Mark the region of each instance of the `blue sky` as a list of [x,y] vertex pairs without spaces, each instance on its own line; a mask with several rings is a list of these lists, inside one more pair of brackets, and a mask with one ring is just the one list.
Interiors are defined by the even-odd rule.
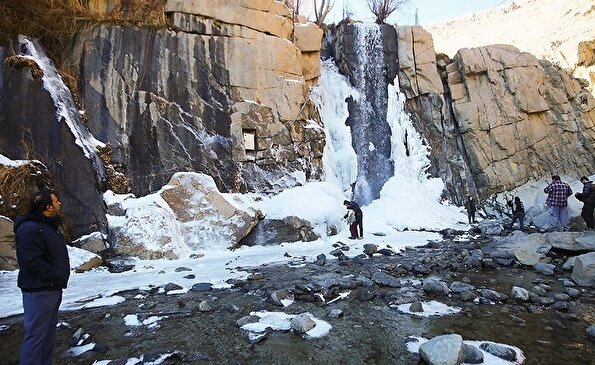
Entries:
[[[418,10],[419,24],[426,24],[467,14],[491,8],[507,2],[507,0],[409,0],[409,2],[400,9],[399,14],[393,14],[389,19],[388,23],[397,23],[401,25],[415,24],[415,15],[416,7]],[[343,9],[349,10],[354,13],[354,18],[365,21],[374,21],[374,17],[368,10],[366,0],[335,0],[335,4],[332,12],[329,17],[337,22],[343,18]]]

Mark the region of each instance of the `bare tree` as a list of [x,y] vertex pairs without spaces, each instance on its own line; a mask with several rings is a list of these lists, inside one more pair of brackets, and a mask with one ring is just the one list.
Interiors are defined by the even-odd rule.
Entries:
[[286,5],[292,12],[294,20],[295,20],[296,16],[300,14],[301,10],[302,10],[303,0],[283,0]]
[[314,8],[316,20],[315,23],[321,28],[324,22],[324,21],[328,14],[332,9],[335,3],[335,0],[320,0],[320,5],[318,1],[319,0],[314,0]]
[[407,0],[367,0],[367,5],[370,10],[376,17],[376,23],[383,24],[390,15],[396,10],[403,5],[409,1]]

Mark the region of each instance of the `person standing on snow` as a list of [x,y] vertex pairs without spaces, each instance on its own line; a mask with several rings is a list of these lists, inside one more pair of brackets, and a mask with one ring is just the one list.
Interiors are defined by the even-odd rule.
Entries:
[[353,209],[355,213],[355,218],[357,227],[359,230],[359,232],[356,231],[355,237],[359,239],[363,239],[363,213],[359,205],[354,201],[352,201],[344,200],[343,205],[348,209]]
[[55,335],[58,316],[58,309],[62,300],[62,290],[66,288],[70,273],[70,266],[68,253],[65,240],[58,230],[61,204],[56,195],[48,190],[34,193],[31,199],[31,210],[26,215],[15,218],[14,229],[16,240],[16,249],[19,268],[17,283],[22,292],[24,315],[23,321],[24,331],[24,337],[20,352],[20,365],[51,365],[55,343]]
[[583,207],[581,213],[581,215],[585,222],[588,230],[594,230],[595,218],[594,219],[595,201],[595,186],[593,186],[593,182],[589,180],[586,176],[582,176],[580,180],[583,184],[583,188],[582,193],[576,193],[575,197],[583,203]]

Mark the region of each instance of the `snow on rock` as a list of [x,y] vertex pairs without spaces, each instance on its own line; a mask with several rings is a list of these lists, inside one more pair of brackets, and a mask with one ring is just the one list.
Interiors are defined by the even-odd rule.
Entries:
[[96,254],[83,249],[78,248],[70,246],[67,246],[70,263],[71,270],[76,270],[74,271],[81,272],[88,271],[102,264],[103,260],[100,256]]
[[[292,319],[298,316],[279,312],[257,311],[259,312],[251,312],[249,315],[259,317],[258,322],[244,324],[241,328],[247,331],[251,339],[266,332],[268,328],[278,331],[288,331],[292,328],[291,323]],[[329,323],[314,317],[309,313],[302,313],[301,315],[307,316],[310,320],[314,321],[315,326],[302,335],[306,338],[318,338],[327,335],[332,327]]]
[[462,310],[457,307],[452,307],[442,303],[435,301],[431,301],[427,302],[421,302],[423,311],[419,312],[413,312],[409,309],[412,303],[407,303],[396,306],[396,307],[400,312],[417,316],[423,317],[436,316],[440,316],[454,314],[458,313]]
[[111,241],[116,243],[114,248],[118,253],[130,255],[145,259],[176,258],[189,254],[192,250],[221,249],[231,248],[255,226],[261,214],[258,210],[247,207],[244,201],[226,196],[218,191],[213,179],[208,175],[191,172],[187,173],[176,173],[167,185],[163,186],[158,192],[139,198],[127,196],[120,200],[112,193],[103,196],[109,206],[119,205],[124,215],[108,215],[108,222],[110,227]]

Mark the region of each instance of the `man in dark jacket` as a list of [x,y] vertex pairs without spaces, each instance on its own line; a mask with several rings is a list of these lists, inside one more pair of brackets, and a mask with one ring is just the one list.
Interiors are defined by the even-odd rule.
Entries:
[[359,235],[355,238],[362,239],[363,237],[363,213],[359,205],[354,201],[350,201],[344,200],[343,204],[347,209],[351,209],[354,210],[355,214],[356,223],[359,230]]
[[514,199],[514,203],[512,200],[507,200],[507,204],[512,210],[513,217],[511,225],[511,229],[513,229],[514,223],[515,225],[516,220],[519,220],[519,226],[522,231],[523,227],[523,224],[525,216],[525,212],[523,203],[522,202],[518,196],[517,195]]
[[580,180],[583,184],[583,188],[582,193],[576,193],[575,196],[578,200],[582,201],[584,205],[581,212],[581,215],[585,222],[588,230],[594,230],[595,220],[594,216],[595,204],[595,187],[593,186],[593,182],[589,180],[586,176],[582,176]]
[[70,272],[69,258],[65,241],[58,229],[60,208],[61,204],[55,194],[49,191],[43,191],[34,193],[31,199],[31,209],[29,213],[15,220],[14,227],[16,242],[17,257],[19,266],[18,285],[22,289],[24,314],[24,338],[20,353],[20,364],[52,364],[56,328],[58,316],[58,311],[62,298],[62,289],[66,288]]

